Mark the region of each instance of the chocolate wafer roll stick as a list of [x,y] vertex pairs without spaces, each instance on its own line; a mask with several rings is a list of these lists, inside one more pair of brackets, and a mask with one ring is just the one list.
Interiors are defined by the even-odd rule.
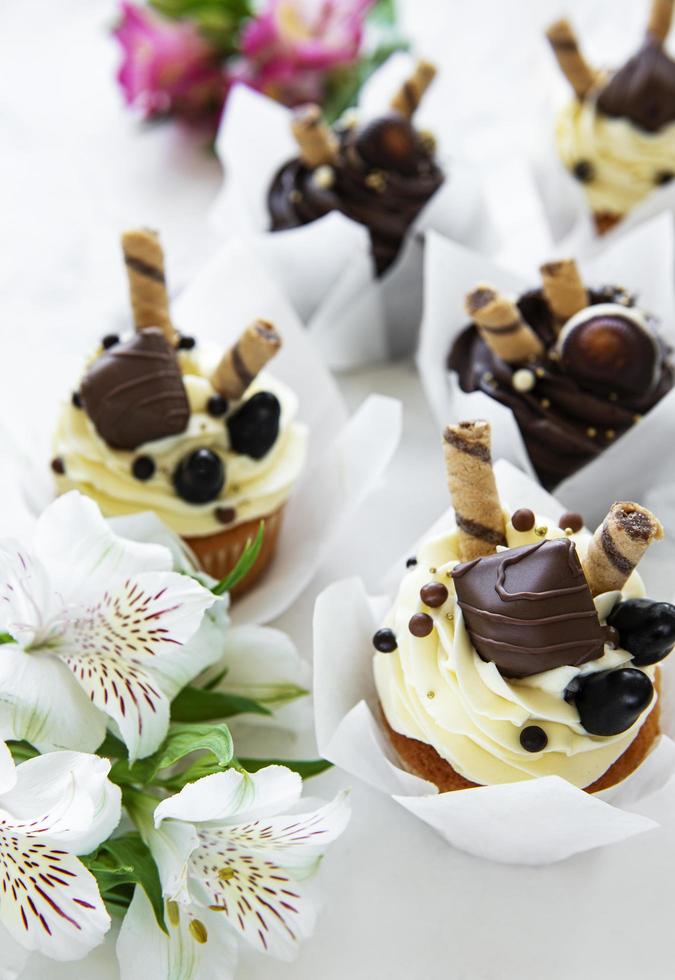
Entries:
[[427,89],[435,77],[437,70],[433,64],[424,60],[419,60],[413,73],[401,86],[392,99],[390,105],[391,109],[410,119],[417,109]]
[[168,342],[173,345],[178,341],[178,333],[171,322],[164,270],[164,255],[156,232],[146,229],[135,229],[124,232],[122,236],[122,244],[135,325],[138,332],[150,327],[160,328]]
[[584,58],[579,48],[576,36],[569,22],[565,19],[561,19],[550,26],[546,33],[561,70],[572,87],[578,99],[583,99],[595,85],[596,75]]
[[664,43],[669,33],[671,27],[673,12],[674,0],[652,0],[650,14],[647,31],[650,36],[659,42]]
[[464,561],[494,553],[498,545],[506,545],[504,514],[499,499],[491,461],[491,430],[488,422],[481,420],[463,422],[445,428],[443,442],[448,484],[459,530],[459,544],[460,558]]
[[291,125],[293,134],[298,144],[300,159],[311,169],[334,162],[338,152],[338,139],[330,128],[324,121],[319,106],[314,104],[310,104],[300,108],[295,112]]
[[607,516],[595,532],[582,565],[593,596],[612,590],[620,590],[652,542],[662,539],[664,533],[662,525],[649,510],[633,502],[616,502],[612,506]]
[[542,265],[540,271],[542,277],[543,291],[549,307],[558,327],[575,314],[589,305],[589,296],[581,278],[574,259],[563,259]]
[[502,295],[489,285],[480,285],[466,296],[466,310],[480,331],[481,335],[496,356],[509,363],[520,363],[530,361],[542,355],[544,349],[542,341],[521,316],[519,309],[513,301]]
[[235,345],[225,353],[211,378],[212,384],[219,393],[228,400],[239,400],[254,379],[267,362],[277,353],[281,346],[281,338],[272,324],[263,320],[257,320],[246,329]]

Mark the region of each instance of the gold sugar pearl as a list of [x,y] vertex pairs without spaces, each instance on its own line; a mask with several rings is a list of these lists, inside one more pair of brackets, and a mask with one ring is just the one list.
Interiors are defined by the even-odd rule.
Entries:
[[611,441],[612,440],[616,437],[616,431],[612,429],[607,429],[605,432],[605,437],[606,439]]
[[544,538],[546,535],[548,530],[547,526],[536,526],[534,529],[534,534],[538,537]]
[[435,567],[429,567],[429,573],[432,574],[432,575],[437,573],[437,568]]
[[545,372],[543,368],[539,367],[535,369],[535,373],[538,378],[542,378],[545,376]]
[[597,435],[597,429],[593,427],[589,427],[588,429],[587,427],[586,433],[589,438],[595,438]]
[[320,165],[314,172],[312,176],[313,183],[320,189],[328,189],[332,187],[335,181],[335,172],[330,165]]
[[541,400],[540,404],[543,409],[547,409],[550,408],[551,403],[549,399],[545,398]]
[[427,698],[431,700],[435,698],[435,692],[434,690],[430,690],[428,691],[427,692]]
[[379,193],[384,191],[386,188],[386,179],[384,174],[380,171],[373,171],[366,176],[365,182],[368,187]]
[[302,195],[296,188],[289,193],[289,198],[292,203],[297,204],[302,200]]
[[639,423],[642,419],[642,415],[640,414],[634,414],[633,419],[634,423]]

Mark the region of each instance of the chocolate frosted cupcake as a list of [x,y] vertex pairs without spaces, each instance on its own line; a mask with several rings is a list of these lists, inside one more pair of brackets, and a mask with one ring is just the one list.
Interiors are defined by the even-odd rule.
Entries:
[[584,60],[571,27],[565,19],[549,27],[548,37],[563,72],[574,90],[575,98],[559,115],[556,134],[559,153],[567,169],[583,186],[599,233],[605,233],[655,188],[671,181],[675,175],[675,63],[665,50],[664,44],[670,29],[673,9],[672,0],[653,0],[646,36],[639,50],[625,65],[613,74],[594,72]]
[[501,508],[491,464],[490,429],[486,422],[467,422],[445,429],[444,444],[449,484],[458,528],[423,544],[402,582],[392,609],[373,639],[375,679],[387,733],[405,767],[446,791],[557,775],[592,793],[620,782],[643,761],[659,733],[657,664],[669,653],[675,641],[675,606],[645,599],[643,586],[634,569],[652,542],[661,539],[664,529],[651,513],[636,503],[616,502],[594,536],[584,530],[579,514],[564,514],[559,521],[522,508],[510,515]]
[[415,72],[392,100],[391,113],[359,126],[352,114],[331,130],[322,120],[319,106],[311,105],[298,112],[293,120],[293,132],[299,145],[299,157],[283,165],[274,178],[267,197],[272,230],[284,230],[307,224],[333,211],[339,211],[368,229],[377,273],[381,275],[393,264],[415,219],[444,181],[444,176],[434,158],[435,143],[430,134],[416,131],[411,119],[436,70],[426,62],[420,62]]
[[238,587],[241,593],[263,573],[273,558],[286,502],[303,467],[306,449],[306,428],[294,421],[298,401],[289,389],[262,369],[282,343],[273,325],[260,320],[247,328],[234,346],[224,352],[177,331],[170,318],[162,251],[155,233],[143,230],[125,233],[123,243],[136,331],[128,337],[107,335],[88,364],[77,390],[61,412],[55,438],[52,465],[59,493],[75,488],[92,497],[107,517],[151,510],[192,547],[204,570],[220,580],[234,567],[247,542],[255,536],[261,519],[266,527],[259,559]]
[[637,305],[635,298],[616,285],[586,288],[572,259],[542,265],[543,288],[527,292],[515,302],[483,284],[467,295],[466,308],[473,321],[458,337],[448,355],[448,368],[456,373],[461,387],[465,392],[480,391],[512,410],[534,469],[543,485],[550,490],[599,455],[639,421],[673,386],[673,369],[668,348],[659,335],[656,319]]

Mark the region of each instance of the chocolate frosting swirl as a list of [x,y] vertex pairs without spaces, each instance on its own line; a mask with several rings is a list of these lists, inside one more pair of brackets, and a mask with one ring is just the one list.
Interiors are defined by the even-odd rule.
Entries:
[[565,537],[504,551],[456,566],[452,573],[458,600],[472,644],[482,659],[494,663],[503,675],[509,677],[525,677],[565,665],[579,666],[604,654],[604,637],[596,609],[573,542]]
[[[667,359],[668,347],[657,337],[664,356],[657,382],[649,392],[638,395],[599,391],[597,386],[585,386],[561,370],[559,361],[547,356],[533,367],[537,375],[535,388],[527,392],[518,392],[513,385],[513,374],[524,365],[508,364],[495,356],[472,324],[459,335],[448,354],[447,367],[456,372],[461,388],[467,392],[479,390],[512,409],[533,466],[542,484],[550,490],[596,457],[614,440],[631,428],[639,416],[649,411],[674,385],[673,369]],[[518,303],[522,316],[542,339],[548,351],[553,347],[556,337],[550,311],[540,289],[523,294]],[[599,290],[589,290],[590,305],[621,301],[634,307],[634,299],[627,298],[623,290],[609,286]],[[654,330],[656,323],[651,319],[650,325]]]
[[277,172],[267,195],[272,231],[284,230],[308,224],[335,209],[368,228],[377,275],[382,275],[395,261],[409,228],[419,213],[443,182],[444,175],[421,140],[417,141],[414,163],[405,174],[398,169],[368,166],[354,148],[359,132],[350,128],[338,132],[340,139],[338,157],[333,167],[334,181],[331,187],[320,186],[315,172],[297,159],[289,161]]
[[648,38],[636,55],[617,71],[599,95],[597,104],[600,111],[609,116],[627,118],[638,127],[649,132],[656,132],[675,120],[675,63],[659,43]]

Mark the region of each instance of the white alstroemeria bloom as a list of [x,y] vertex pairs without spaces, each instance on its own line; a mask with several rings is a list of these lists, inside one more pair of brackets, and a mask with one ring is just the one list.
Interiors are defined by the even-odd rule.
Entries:
[[[170,939],[163,941],[161,949],[169,968],[164,975],[189,980],[214,980],[228,976],[223,967],[223,947],[237,934],[261,952],[283,959],[292,959],[301,941],[311,935],[316,914],[301,882],[315,872],[326,846],[343,832],[350,815],[346,792],[317,809],[301,812],[302,779],[283,766],[269,766],[251,775],[232,770],[202,778],[161,803],[152,811],[133,813],[155,858],[167,904]],[[141,945],[132,938],[139,933],[140,908],[128,913],[117,944],[122,980],[137,980],[134,963],[141,954]],[[192,971],[178,971],[178,956],[181,964],[194,963]]]
[[115,535],[92,501],[74,491],[54,501],[38,520],[31,549],[10,541],[0,542],[0,628],[14,641],[0,645],[0,739],[26,739],[42,751],[64,748],[94,751],[103,740],[108,722],[123,737],[132,759],[153,753],[167,733],[170,701],[185,684],[209,665],[216,655],[203,642],[190,649],[186,645],[198,631],[205,611],[214,603],[214,596],[191,577],[172,571],[172,553],[160,545],[131,542]]
[[53,959],[66,961],[80,959],[101,943],[111,924],[95,879],[76,856],[89,853],[110,836],[119,823],[121,811],[121,790],[107,779],[110,762],[98,757],[75,752],[57,752],[26,761],[15,768],[2,765],[0,772],[0,922],[3,926],[1,971],[4,965],[22,962],[12,941],[25,950],[39,952]]

